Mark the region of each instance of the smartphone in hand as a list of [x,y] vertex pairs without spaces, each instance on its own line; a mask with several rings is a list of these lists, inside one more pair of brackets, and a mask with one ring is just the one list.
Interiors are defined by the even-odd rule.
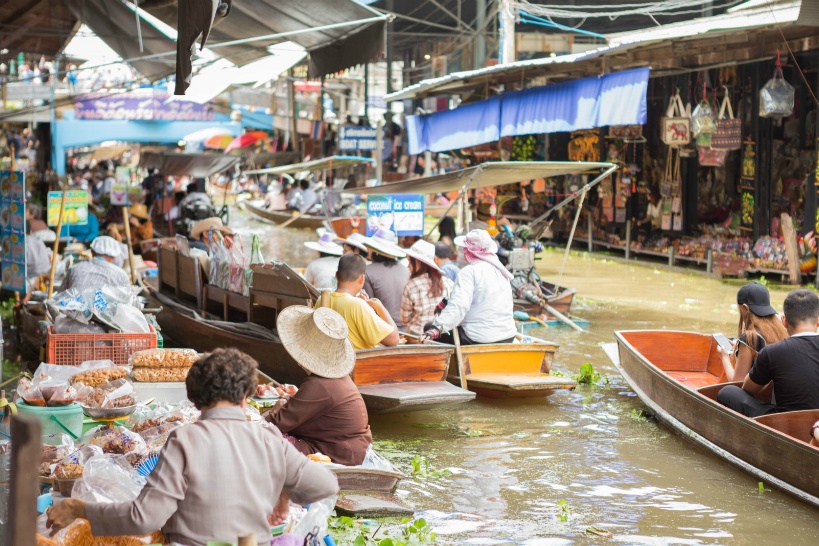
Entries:
[[731,342],[724,334],[720,333],[715,333],[711,335],[717,343],[725,352],[729,354],[733,352],[734,348],[733,344]]

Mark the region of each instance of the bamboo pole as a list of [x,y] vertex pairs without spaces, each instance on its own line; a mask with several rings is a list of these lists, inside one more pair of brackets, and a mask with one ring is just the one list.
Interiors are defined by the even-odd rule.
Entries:
[[458,326],[455,326],[452,331],[455,347],[456,358],[458,362],[458,366],[460,379],[460,385],[462,389],[467,389],[466,370],[466,365],[462,354],[458,328]]
[[63,190],[62,195],[60,209],[56,231],[57,235],[54,244],[51,268],[49,276],[48,299],[51,299],[53,294],[54,282],[57,264],[61,229],[62,228],[67,192]]
[[122,208],[123,212],[124,227],[128,249],[129,263],[132,283],[136,283],[136,273],[134,263],[134,259],[133,250],[130,227],[130,219],[127,207],[123,206]]

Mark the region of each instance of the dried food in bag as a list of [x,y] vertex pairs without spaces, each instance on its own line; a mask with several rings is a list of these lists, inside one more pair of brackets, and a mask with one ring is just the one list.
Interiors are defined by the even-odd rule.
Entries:
[[49,379],[37,382],[36,377],[33,382],[40,391],[43,397],[46,401],[48,405],[51,405],[51,398],[59,391],[66,389],[69,385],[67,381]]
[[38,387],[34,385],[30,379],[24,377],[18,382],[17,393],[28,405],[34,406],[45,407],[46,405],[46,401],[42,393]]
[[148,535],[136,536],[117,536],[97,537],[92,534],[90,523],[84,519],[78,519],[55,535],[56,546],[147,546],[153,544],[165,544],[168,542],[160,530]]
[[128,374],[128,370],[126,367],[116,366],[112,368],[102,368],[94,369],[76,374],[71,379],[71,384],[83,383],[85,385],[93,387],[99,387],[111,381],[126,378]]
[[129,457],[120,455],[101,455],[87,460],[82,479],[75,484],[71,497],[80,500],[98,503],[128,502],[135,499],[144,486],[146,481],[144,477],[139,475],[132,466]]
[[180,382],[185,381],[190,367],[184,367],[182,368],[134,368],[132,372],[132,376],[135,381],[144,382]]
[[85,445],[80,448],[73,451],[58,462],[55,467],[53,473],[53,477],[60,479],[74,479],[78,478],[82,475],[86,462],[95,456],[99,455],[103,452],[99,446]]
[[150,429],[144,430],[141,434],[147,445],[147,450],[149,455],[156,454],[162,449],[167,441],[170,434],[176,429],[182,425],[180,423],[166,422]]
[[190,367],[199,359],[199,355],[194,349],[150,349],[136,352],[130,357],[129,364],[135,368],[169,368]]
[[48,405],[53,407],[64,406],[71,404],[77,399],[77,392],[74,387],[66,385],[65,387],[55,392],[48,400]]
[[60,435],[62,441],[57,445],[51,445],[43,444],[42,446],[39,471],[39,475],[45,478],[51,478],[56,464],[75,451],[76,448],[71,438],[66,435]]
[[89,445],[96,446],[102,449],[103,453],[114,454],[128,454],[132,453],[140,455],[146,453],[146,445],[144,440],[138,434],[121,427],[113,427],[99,430],[92,435],[89,440]]

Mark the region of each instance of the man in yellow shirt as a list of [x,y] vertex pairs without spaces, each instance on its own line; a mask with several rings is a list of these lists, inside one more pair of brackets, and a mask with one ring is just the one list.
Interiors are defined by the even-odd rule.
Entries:
[[349,339],[356,350],[372,348],[380,344],[386,346],[394,346],[399,344],[399,335],[398,330],[388,311],[378,299],[370,298],[362,290],[365,279],[366,262],[359,254],[346,254],[339,259],[337,274],[337,291],[330,293],[329,307],[343,316],[349,328]]

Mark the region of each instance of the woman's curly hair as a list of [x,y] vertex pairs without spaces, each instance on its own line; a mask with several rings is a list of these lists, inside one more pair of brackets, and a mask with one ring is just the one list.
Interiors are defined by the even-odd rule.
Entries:
[[201,357],[190,369],[186,379],[186,385],[188,397],[198,410],[221,401],[226,401],[238,405],[255,391],[258,382],[257,375],[258,364],[252,357],[234,348],[221,348]]

